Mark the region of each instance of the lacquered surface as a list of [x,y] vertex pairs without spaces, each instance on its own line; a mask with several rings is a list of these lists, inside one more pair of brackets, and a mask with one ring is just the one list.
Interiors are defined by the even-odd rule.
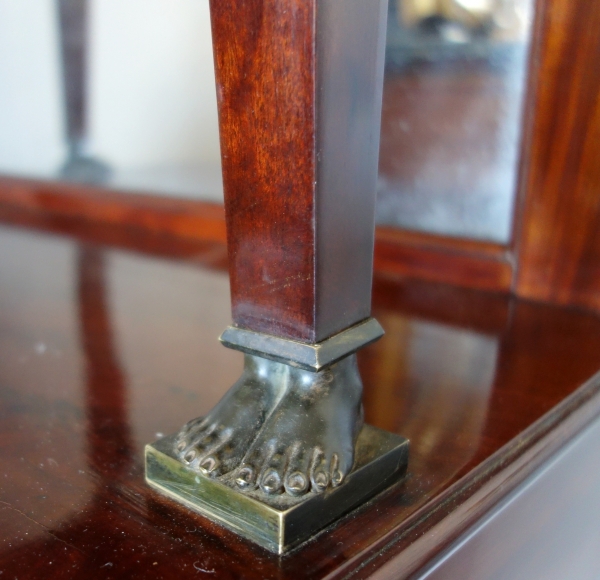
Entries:
[[82,232],[98,226],[105,231],[107,226],[116,226],[124,243],[133,242],[140,237],[161,237],[170,240],[196,244],[200,241],[216,241],[224,243],[226,238],[225,217],[223,206],[219,204],[165,198],[139,193],[117,192],[89,185],[30,180],[0,176],[0,216],[6,220],[39,220],[47,224],[69,224]]
[[370,313],[375,201],[381,112],[387,0],[331,0],[324,2],[313,0],[217,0],[210,3],[215,59],[232,299],[232,315],[235,326],[308,343],[317,343],[367,318]]
[[282,2],[252,0],[243,3],[231,0],[210,2],[217,89],[232,290],[232,311],[234,322],[242,327],[315,343],[314,312],[315,308],[314,187],[316,169],[315,70],[315,1],[286,0]]
[[374,266],[375,272],[412,277],[420,279],[482,290],[506,292],[511,290],[515,264],[512,256],[505,246],[474,240],[464,240],[413,232],[387,227],[378,227],[376,233]]
[[520,295],[533,299],[600,309],[600,165],[598,161],[600,149],[600,108],[598,100],[600,89],[600,68],[598,62],[600,51],[600,38],[597,32],[600,25],[600,4],[596,2],[554,0],[540,3],[539,20],[539,45],[536,56],[536,73],[532,80],[529,116],[531,125],[523,170],[524,210],[517,232],[519,268],[516,290]]
[[[193,247],[198,243],[226,240],[224,206],[209,203],[165,198],[139,193],[116,192],[96,187],[20,179],[0,176],[0,215],[4,219],[34,221],[47,224],[55,222],[64,226],[68,224],[83,235],[88,228],[106,230],[108,224],[125,245],[135,244],[141,236],[152,243],[157,234],[167,243]],[[507,292],[513,285],[514,257],[506,246],[471,240],[452,239],[445,237],[380,227],[376,231],[374,266],[376,272],[407,276],[472,288]],[[136,232],[134,237],[122,235],[132,230]]]
[[[457,535],[470,520],[454,516],[480,483],[497,481],[535,443],[562,444],[560,426],[576,411],[552,410],[600,369],[600,318],[583,312],[511,301],[498,296],[428,284],[376,279],[373,310],[388,335],[361,353],[367,422],[411,438],[410,476],[406,484],[385,494],[309,545],[280,560],[151,492],[143,481],[143,446],[161,433],[172,433],[185,421],[208,410],[239,376],[242,355],[219,346],[217,336],[229,321],[228,281],[224,271],[198,265],[216,251],[201,247],[176,252],[178,259],[167,260],[168,245],[130,241],[128,250],[117,250],[115,240],[88,232],[84,239],[9,227],[0,228],[0,569],[6,577],[91,578],[193,577],[202,574],[225,578],[316,578],[370,573],[389,558],[400,558],[418,544],[430,555],[444,546],[436,535],[427,533],[436,524]],[[589,384],[573,407],[595,413],[597,381]],[[514,440],[546,413],[546,419],[526,439]],[[516,482],[511,479],[497,489],[503,494]],[[411,556],[412,567],[422,563],[422,556]]]
[[556,580],[591,580],[600,577],[600,530],[597,523],[600,518],[600,464],[597,459],[597,451],[600,444],[600,421],[596,420],[541,469],[525,481],[523,486],[513,493],[495,509],[473,530],[461,537],[451,549],[425,573],[418,580],[522,580],[533,579]]
[[[520,194],[515,211],[516,226],[511,247],[505,247],[491,260],[486,243],[467,252],[456,251],[455,239],[402,232],[397,236],[380,233],[375,266],[382,271],[470,287],[506,291],[512,289],[526,298],[563,304],[574,304],[598,310],[600,291],[598,224],[599,184],[597,156],[599,115],[597,110],[598,76],[598,3],[566,0],[538,0],[523,124],[525,136],[521,151]],[[0,214],[25,209],[47,214],[61,222],[68,218],[91,220],[183,238],[185,246],[189,240],[225,239],[224,215],[221,207],[178,199],[165,200],[152,196],[142,196],[25,180],[2,178],[0,182]],[[391,169],[394,147],[388,151],[384,137],[381,160]],[[403,126],[397,124],[389,142],[402,138]],[[390,119],[396,118],[394,90],[390,94]],[[415,99],[421,100],[418,83],[410,89],[417,91]],[[512,278],[517,265],[519,274],[518,282]],[[408,141],[407,155],[412,153],[412,142]],[[432,138],[426,134],[425,144]],[[457,104],[463,103],[457,94]]]

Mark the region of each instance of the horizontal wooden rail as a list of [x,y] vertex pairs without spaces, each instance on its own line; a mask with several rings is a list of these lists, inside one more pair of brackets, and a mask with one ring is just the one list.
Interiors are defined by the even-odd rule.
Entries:
[[[226,237],[224,208],[220,204],[198,201],[168,198],[148,194],[112,190],[86,185],[8,177],[0,177],[0,216],[10,216],[11,221],[15,221],[15,212],[55,220],[77,222],[78,231],[102,225],[136,230],[142,235],[157,235],[179,241],[179,246],[188,242],[212,242],[225,243]],[[503,292],[509,292],[512,283],[513,269],[511,255],[506,247],[498,244],[457,239],[379,227],[376,234],[374,272],[389,275],[421,279],[464,287]],[[38,219],[35,227],[42,226]]]

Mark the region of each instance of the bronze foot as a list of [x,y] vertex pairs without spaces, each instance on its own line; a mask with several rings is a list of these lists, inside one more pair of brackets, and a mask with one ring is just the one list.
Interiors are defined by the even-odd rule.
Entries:
[[251,444],[255,439],[266,418],[274,408],[281,397],[285,385],[283,368],[273,368],[275,363],[263,358],[246,354],[244,364],[244,370],[240,378],[206,417],[194,419],[185,425],[178,434],[175,443],[175,451],[180,460],[193,469],[205,475],[213,477],[223,475],[238,467]]
[[356,439],[363,422],[362,403],[362,384],[356,362],[356,355],[352,354],[339,362],[319,372],[313,372],[285,365],[284,375],[286,379],[286,388],[281,399],[269,416],[243,459],[242,464],[236,476],[238,486],[248,491],[259,486],[265,493],[274,494],[285,492],[295,496],[302,495],[310,491],[321,493],[330,486],[338,487],[352,468]]

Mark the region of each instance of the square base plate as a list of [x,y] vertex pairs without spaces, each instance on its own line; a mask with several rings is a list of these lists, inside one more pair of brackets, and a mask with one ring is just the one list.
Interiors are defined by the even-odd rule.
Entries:
[[409,440],[365,424],[357,440],[355,466],[342,485],[319,494],[312,492],[300,497],[291,497],[286,494],[268,495],[260,490],[242,491],[236,485],[232,473],[218,478],[205,477],[183,464],[176,456],[174,450],[175,435],[168,436],[146,447],[146,480],[153,488],[244,537],[275,553],[281,554],[307,540],[337,519],[404,476],[408,461]]

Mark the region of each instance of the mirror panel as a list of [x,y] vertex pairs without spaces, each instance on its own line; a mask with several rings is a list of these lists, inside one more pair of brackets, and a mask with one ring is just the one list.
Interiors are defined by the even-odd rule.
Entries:
[[[100,183],[119,190],[150,192],[158,195],[222,201],[222,187],[208,1],[192,0],[25,0],[0,3],[0,87],[0,169],[2,173]],[[506,243],[509,239],[515,196],[521,125],[534,0],[390,0],[383,110],[377,219],[379,224],[431,233]]]
[[532,0],[391,0],[388,27],[378,202],[378,223],[431,233],[503,242],[509,241],[515,194],[532,6]]

